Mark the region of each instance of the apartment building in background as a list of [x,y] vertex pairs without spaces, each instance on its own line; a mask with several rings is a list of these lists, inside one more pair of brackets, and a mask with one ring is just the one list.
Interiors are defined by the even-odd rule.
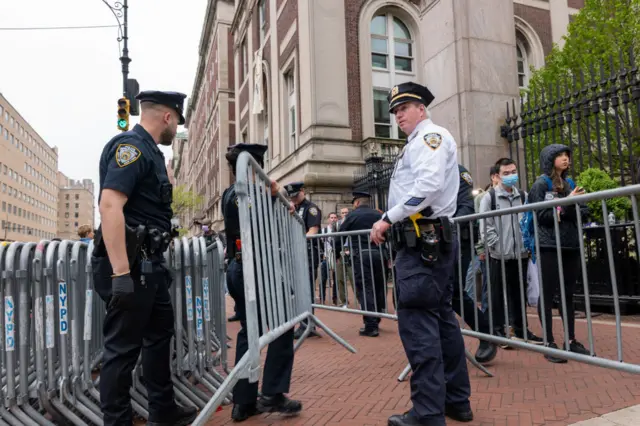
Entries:
[[569,21],[584,5],[584,0],[499,0],[458,2],[439,0],[210,0],[201,37],[199,65],[187,110],[188,144],[180,147],[180,170],[176,169],[176,182],[186,184],[206,197],[206,206],[197,214],[210,217],[216,228],[222,227],[220,197],[230,180],[224,157],[227,146],[238,142],[267,143],[265,166],[270,175],[283,184],[294,181],[304,181],[309,195],[326,214],[348,204],[355,173],[371,155],[396,155],[404,144],[404,135],[388,110],[387,94],[394,85],[412,80],[428,85],[436,98],[430,107],[434,122],[449,129],[458,143],[458,157],[480,183],[486,181],[489,166],[509,152],[505,141],[500,137],[499,124],[504,122],[506,103],[518,97],[520,89],[526,88],[532,68],[539,68],[555,43],[562,47]]
[[57,181],[58,159],[58,149],[49,146],[0,92],[0,149],[2,153],[0,157],[0,215],[1,219],[0,240],[7,241],[31,241],[55,237],[57,228],[58,185]]
[[59,190],[57,214],[58,229],[57,230],[57,237],[62,239],[79,240],[78,228],[83,225],[88,225],[95,228],[95,213],[94,182],[90,179],[75,180],[69,178],[61,172],[57,173]]

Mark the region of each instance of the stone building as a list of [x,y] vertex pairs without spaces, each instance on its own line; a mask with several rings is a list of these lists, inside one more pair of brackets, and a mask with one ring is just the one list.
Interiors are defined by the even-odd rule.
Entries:
[[486,172],[491,164],[508,151],[498,129],[505,116],[505,104],[518,96],[520,88],[526,87],[531,67],[540,67],[555,43],[560,45],[572,15],[585,5],[583,0],[210,0],[200,43],[200,61],[187,113],[189,164],[195,176],[195,189],[208,199],[203,212],[221,227],[220,195],[231,179],[223,157],[228,145],[238,142],[268,143],[266,170],[280,182],[304,181],[311,197],[327,215],[347,202],[355,173],[369,155],[393,155],[403,143],[404,136],[387,110],[386,94],[396,84],[411,80],[427,84],[437,98],[430,108],[435,122],[449,129],[458,142],[459,161],[467,166],[480,184],[489,179]]
[[62,239],[79,240],[78,228],[83,225],[90,225],[93,229],[95,226],[95,187],[94,182],[90,179],[75,180],[69,178],[61,172],[58,172],[58,211],[57,218],[58,228],[56,236]]

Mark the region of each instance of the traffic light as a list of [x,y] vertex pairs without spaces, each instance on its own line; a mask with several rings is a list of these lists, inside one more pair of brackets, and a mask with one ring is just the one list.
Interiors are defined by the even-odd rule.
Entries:
[[123,131],[127,131],[129,128],[130,106],[129,100],[125,97],[118,99],[118,119],[117,124],[118,130]]

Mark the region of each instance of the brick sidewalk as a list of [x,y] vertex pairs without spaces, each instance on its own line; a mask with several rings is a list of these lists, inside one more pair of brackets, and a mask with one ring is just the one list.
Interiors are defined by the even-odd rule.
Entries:
[[[327,337],[307,340],[296,356],[290,396],[303,401],[304,411],[299,417],[287,419],[275,414],[252,418],[243,425],[386,425],[390,415],[410,409],[409,384],[396,382],[397,377],[407,363],[397,332],[397,324],[389,320],[382,320],[380,338],[367,338],[357,335],[362,323],[360,316],[319,310],[318,317],[359,351],[353,355]],[[501,350],[490,368],[496,377],[488,378],[470,366],[472,393],[471,401],[476,419],[467,425],[486,426],[568,425],[640,403],[640,379],[631,375],[573,362],[565,364],[551,364],[538,354],[522,350]],[[615,359],[615,326],[598,322],[594,327],[597,355]],[[633,324],[623,327],[625,361],[640,363],[640,327]],[[209,425],[231,424],[229,406],[222,411],[213,415]],[[585,322],[577,321],[576,335],[586,345],[587,328]],[[553,324],[557,343],[562,342],[560,321],[556,317]],[[239,323],[229,323],[229,334],[234,340],[229,343],[233,346]],[[540,329],[536,317],[530,317],[532,331],[539,333]],[[474,353],[478,342],[466,338],[467,347]],[[451,426],[463,423],[448,421]],[[229,355],[233,361],[233,347]]]

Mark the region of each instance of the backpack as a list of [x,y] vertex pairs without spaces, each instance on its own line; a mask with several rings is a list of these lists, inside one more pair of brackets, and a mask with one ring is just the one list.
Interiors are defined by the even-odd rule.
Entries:
[[[536,260],[535,245],[535,235],[533,219],[533,211],[525,211],[520,221],[520,227],[525,249],[531,254],[532,261],[535,265]],[[543,176],[547,184],[547,191],[553,191],[553,184],[551,178],[544,174]],[[569,184],[571,189],[575,189],[575,184],[573,180],[567,177],[566,180]],[[526,204],[529,204],[528,200]]]

